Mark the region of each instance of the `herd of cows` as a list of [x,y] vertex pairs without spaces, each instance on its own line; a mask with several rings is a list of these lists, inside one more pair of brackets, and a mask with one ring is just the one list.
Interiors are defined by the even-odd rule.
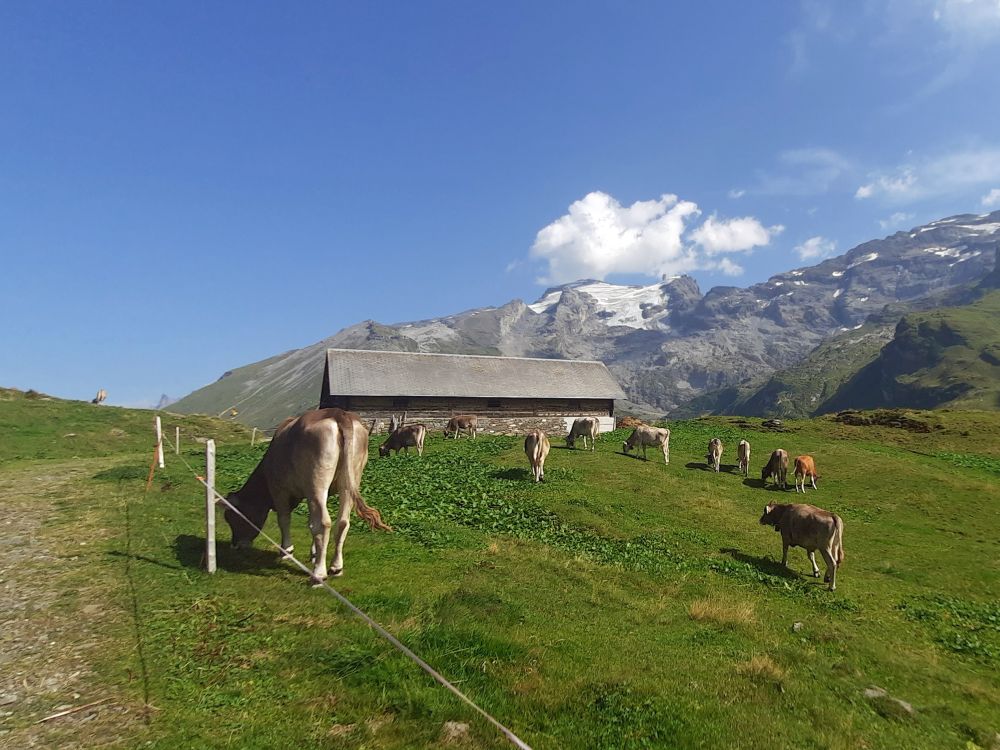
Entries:
[[[367,505],[359,493],[360,480],[368,459],[369,430],[353,412],[332,408],[309,411],[280,424],[265,454],[243,486],[228,496],[225,519],[231,528],[233,547],[248,547],[258,535],[271,509],[276,512],[284,553],[293,551],[290,534],[291,512],[304,497],[308,503],[312,546],[313,582],[319,584],[328,576],[341,576],[344,567],[343,550],[352,508],[374,529],[391,530],[382,520],[379,511]],[[781,534],[783,548],[782,565],[787,565],[788,548],[796,545],[806,550],[815,578],[820,574],[814,554],[819,550],[826,564],[825,582],[835,591],[837,570],[843,561],[843,521],[838,515],[808,504],[768,504],[758,523],[771,526]],[[404,425],[394,419],[388,437],[379,448],[380,457],[412,447],[422,456],[428,427],[421,424]],[[645,460],[647,447],[661,449],[665,463],[669,464],[670,429],[638,424],[623,445],[625,455],[640,448]],[[536,428],[525,437],[524,448],[535,483],[543,481],[545,461],[551,446],[547,433]],[[574,448],[579,439],[585,449],[594,450],[600,422],[594,417],[577,418],[564,439],[568,448]],[[775,449],[761,472],[762,483],[770,480],[785,490],[789,462],[786,450]],[[802,455],[794,460],[795,489],[805,494],[807,483],[815,490],[818,476],[812,456]],[[449,420],[443,436],[458,439],[463,432],[475,440],[479,427],[476,415],[458,415]],[[710,469],[719,473],[723,447],[720,438],[711,438],[705,460]],[[741,439],[737,450],[740,474],[750,476],[750,443]],[[335,530],[326,502],[332,491],[340,498]],[[329,568],[325,565],[331,529],[334,533],[334,558]]]

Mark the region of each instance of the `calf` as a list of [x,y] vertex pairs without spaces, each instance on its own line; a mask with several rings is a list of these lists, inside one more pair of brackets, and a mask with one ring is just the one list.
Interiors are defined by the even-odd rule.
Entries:
[[723,446],[722,441],[718,438],[712,438],[709,442],[706,458],[708,466],[716,472],[720,472],[720,464],[723,451]]
[[408,447],[416,447],[419,457],[422,455],[427,429],[424,424],[414,424],[400,427],[391,433],[387,439],[379,448],[379,455],[383,457],[388,456],[393,449],[398,453],[401,449],[408,454]]
[[548,437],[542,430],[536,429],[526,436],[524,444],[524,449],[529,461],[534,479],[536,483],[544,480],[544,463],[550,449],[550,443]]
[[749,476],[749,469],[751,450],[749,442],[745,439],[739,441],[738,448],[738,460],[740,473],[747,477]]
[[762,484],[766,484],[767,479],[771,479],[780,485],[782,489],[788,488],[786,483],[788,463],[788,455],[786,451],[782,449],[776,449],[772,453],[766,466],[762,468],[761,475]]
[[474,415],[458,415],[451,418],[448,422],[443,433],[445,438],[452,436],[457,440],[460,433],[465,432],[475,439],[478,429],[478,418]]
[[815,558],[815,552],[818,548],[826,562],[827,570],[824,580],[828,583],[831,591],[836,589],[836,571],[844,561],[843,542],[843,521],[838,515],[808,504],[777,504],[771,503],[766,506],[759,522],[763,525],[770,525],[781,534],[783,547],[782,565],[787,566],[788,547],[795,546],[804,548],[811,563],[814,577],[818,577],[819,571]]
[[810,479],[813,490],[817,489],[816,482],[818,475],[815,468],[815,463],[813,457],[806,455],[795,458],[794,465],[795,488],[798,493],[801,484],[801,492],[804,494],[806,490],[806,478]]
[[575,420],[566,438],[566,443],[567,447],[571,448],[575,447],[576,438],[582,438],[585,450],[587,447],[587,440],[590,439],[590,450],[594,451],[594,444],[599,428],[599,422],[597,418],[593,417],[582,417]]
[[662,448],[665,464],[669,464],[669,450],[670,430],[666,428],[660,428],[644,425],[640,425],[634,429],[629,438],[623,442],[623,452],[627,454],[638,446],[642,448],[643,457],[646,461],[646,448],[652,446]]

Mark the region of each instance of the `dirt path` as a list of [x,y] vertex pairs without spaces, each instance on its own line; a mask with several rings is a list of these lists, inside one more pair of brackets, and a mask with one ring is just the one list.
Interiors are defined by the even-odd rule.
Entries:
[[[92,655],[101,647],[102,628],[123,615],[109,603],[116,582],[108,582],[108,566],[97,559],[103,555],[101,540],[109,534],[94,523],[93,500],[94,484],[82,481],[116,462],[112,459],[37,462],[4,467],[0,471],[0,617],[0,748],[92,748],[127,744],[124,739],[142,728],[143,707],[136,704],[134,690],[123,691],[103,684],[91,670]],[[45,716],[103,700],[99,705],[39,723]],[[91,570],[103,569],[101,582],[86,580]],[[113,484],[105,501],[117,502]]]

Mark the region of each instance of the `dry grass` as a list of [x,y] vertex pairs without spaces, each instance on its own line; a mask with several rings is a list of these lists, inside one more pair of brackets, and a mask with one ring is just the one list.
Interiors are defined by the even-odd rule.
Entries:
[[706,598],[692,602],[688,611],[690,618],[696,621],[712,623],[726,627],[735,627],[745,625],[755,621],[754,605],[749,602],[741,602],[731,601],[719,598]]
[[785,676],[786,671],[766,654],[754,654],[750,660],[738,666],[737,671],[741,674],[748,677],[755,682],[762,683],[772,683],[780,685]]

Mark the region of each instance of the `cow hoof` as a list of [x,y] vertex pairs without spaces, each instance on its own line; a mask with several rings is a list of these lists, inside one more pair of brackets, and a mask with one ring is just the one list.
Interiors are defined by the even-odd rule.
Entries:
[[326,580],[322,578],[318,578],[315,576],[310,576],[310,585],[312,588],[316,588],[320,587],[324,585],[324,580]]
[[[820,572],[816,571],[812,574],[814,578],[818,578],[819,577],[819,573]],[[828,579],[825,579],[826,582],[828,582]]]
[[339,577],[343,575],[343,568],[332,568],[332,566],[329,570],[329,575],[332,577]]
[[294,550],[294,545],[291,545],[286,548],[282,548],[282,553],[281,555],[282,559],[286,559],[291,558]]

